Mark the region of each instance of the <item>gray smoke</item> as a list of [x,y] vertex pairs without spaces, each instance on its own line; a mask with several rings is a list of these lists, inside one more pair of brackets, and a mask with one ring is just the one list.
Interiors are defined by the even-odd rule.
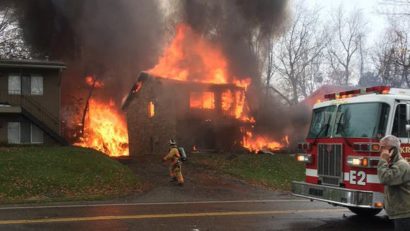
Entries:
[[298,122],[302,124],[306,123],[306,119],[301,119],[298,115],[305,110],[297,109],[298,110],[286,108],[275,98],[265,98],[265,89],[261,80],[262,63],[261,56],[266,55],[262,52],[267,50],[268,41],[275,38],[281,25],[287,18],[287,0],[210,0],[206,1],[196,0],[185,0],[179,5],[183,20],[197,32],[208,38],[216,41],[222,45],[225,54],[228,58],[231,73],[235,76],[252,78],[252,84],[248,92],[247,98],[250,106],[252,115],[256,118],[256,123],[255,130],[260,134],[264,134],[273,137],[280,138],[287,134],[293,134],[289,129]]
[[[96,92],[100,97],[113,98],[119,103],[122,97],[126,94],[138,73],[154,66],[166,42],[165,29],[175,26],[176,20],[166,20],[157,0],[81,0],[0,0],[0,6],[11,6],[15,8],[26,43],[30,46],[35,58],[59,59],[65,61],[68,67],[63,76],[63,104],[73,104],[73,96],[86,95],[85,76],[91,74],[105,82],[105,88]],[[275,99],[264,99],[261,77],[262,66],[259,52],[266,50],[269,39],[275,36],[279,27],[287,17],[287,0],[180,0],[169,3],[170,11],[201,35],[222,45],[224,52],[228,58],[230,72],[235,76],[252,77],[252,84],[248,97],[254,116],[258,119],[258,128],[261,132],[281,136],[286,133],[292,118],[283,123],[283,114],[288,113]]]
[[287,11],[286,10],[287,0],[259,0],[255,1],[243,0],[211,0],[207,1],[195,0],[183,0],[181,6],[184,21],[191,26],[194,30],[219,42],[223,45],[224,51],[230,61],[230,68],[235,76],[244,76],[253,77],[255,81],[259,81],[261,68],[258,55],[255,51],[254,47],[256,38],[260,46],[267,39],[272,38],[278,27],[286,18]]
[[23,35],[27,45],[31,48],[34,58],[43,59],[47,57],[53,60],[61,60],[66,62],[68,67],[63,76],[63,96],[69,97],[73,94],[79,95],[79,86],[83,86],[85,75],[94,75],[99,79],[104,80],[106,87],[100,91],[102,96],[110,96],[118,101],[129,88],[137,73],[154,65],[162,42],[162,19],[161,12],[155,1],[149,0],[58,0],[23,0],[17,1],[3,0],[3,4],[14,7],[23,31]]
[[[164,29],[168,26],[164,21],[162,12],[156,0],[22,0],[18,1],[1,0],[5,3],[15,7],[26,43],[31,47],[35,57],[42,58],[59,59],[69,63],[67,83],[75,82],[77,87],[80,80],[87,74],[94,74],[98,78],[108,81],[107,85],[117,93],[126,91],[137,73],[142,70],[148,69],[154,65],[164,42]],[[236,76],[254,77],[254,85],[260,81],[260,60],[255,51],[253,41],[257,39],[260,46],[266,38],[270,38],[277,28],[286,17],[286,10],[287,0],[259,0],[255,1],[241,0],[183,0],[170,3],[170,8],[174,7],[184,22],[188,24],[197,32],[221,43],[225,53],[230,61],[230,70]],[[264,50],[262,45],[258,50]]]

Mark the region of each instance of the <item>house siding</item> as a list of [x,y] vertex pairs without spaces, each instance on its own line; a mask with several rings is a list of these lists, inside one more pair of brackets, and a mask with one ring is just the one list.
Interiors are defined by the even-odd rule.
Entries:
[[[40,61],[36,62],[30,61],[4,61],[0,60],[0,104],[11,104],[23,109],[28,113],[15,114],[2,112],[0,107],[0,143],[7,143],[7,134],[8,122],[28,121],[33,119],[32,124],[41,123],[41,127],[48,128],[47,131],[52,132],[49,134],[56,134],[61,137],[60,117],[61,87],[61,72],[65,65],[58,63],[58,64]],[[39,75],[43,77],[43,95],[25,95],[23,98],[18,95],[9,95],[8,90],[8,80],[10,74],[21,75]],[[42,129],[44,134],[44,144],[51,145],[57,144],[56,139],[49,135],[46,131]]]
[[[11,122],[23,122],[30,123],[32,122],[28,120],[23,116],[19,114],[0,114],[0,145],[3,144],[7,144],[8,142],[8,123]],[[44,136],[43,145],[49,145],[53,146],[58,144],[54,139],[47,134],[48,133],[43,132],[43,138]]]
[[40,103],[47,111],[55,117],[58,118],[60,117],[60,95],[61,83],[59,70],[48,70],[28,69],[8,68],[0,68],[0,91],[1,95],[8,94],[8,76],[11,74],[16,74],[23,75],[21,74],[35,75],[39,75],[43,76],[43,95],[30,95],[26,97],[28,97],[36,102]]

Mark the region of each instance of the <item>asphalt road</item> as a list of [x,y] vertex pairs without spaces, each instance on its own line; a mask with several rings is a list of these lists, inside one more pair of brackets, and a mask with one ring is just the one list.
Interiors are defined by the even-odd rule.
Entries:
[[56,230],[60,231],[69,230],[111,230],[185,230],[189,231],[206,230],[343,230],[393,230],[393,224],[388,220],[383,212],[379,215],[371,218],[360,218],[344,208],[331,206],[325,203],[315,202],[291,196],[289,192],[281,192],[248,183],[220,173],[188,163],[184,164],[183,170],[186,180],[185,186],[181,187],[169,182],[166,165],[161,165],[156,157],[148,157],[135,164],[130,164],[131,169],[148,183],[144,193],[104,202],[89,202],[63,203],[44,205],[0,205],[0,230]]
[[259,200],[213,201],[175,202],[146,203],[142,202],[81,204],[68,204],[41,206],[20,206],[0,207],[0,230],[104,230],[229,230],[368,230],[393,230],[393,225],[383,214],[370,218],[361,218],[353,214],[345,208],[335,207],[322,203],[317,203],[297,198],[281,196],[279,199]]

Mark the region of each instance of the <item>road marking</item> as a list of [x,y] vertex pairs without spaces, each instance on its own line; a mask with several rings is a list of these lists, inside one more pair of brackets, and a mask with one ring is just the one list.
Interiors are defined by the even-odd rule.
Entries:
[[274,199],[272,200],[239,200],[233,201],[235,200],[229,201],[200,201],[178,202],[153,202],[143,203],[145,202],[137,203],[125,203],[93,204],[89,204],[79,205],[81,204],[73,205],[61,205],[39,206],[22,206],[4,207],[0,207],[0,210],[10,210],[27,209],[31,209],[54,208],[72,208],[93,207],[116,206],[128,206],[151,205],[174,205],[197,204],[213,204],[236,203],[256,203],[289,202],[307,202],[310,200],[302,199]]
[[169,218],[194,217],[207,217],[230,216],[241,216],[264,215],[286,214],[295,213],[320,213],[337,212],[346,211],[346,209],[317,209],[313,210],[290,210],[256,211],[251,211],[229,212],[215,212],[193,213],[162,214],[152,214],[132,215],[110,216],[81,217],[54,218],[38,219],[6,220],[0,221],[0,225],[27,224],[47,223],[70,222],[102,221],[105,220],[119,220],[142,219]]

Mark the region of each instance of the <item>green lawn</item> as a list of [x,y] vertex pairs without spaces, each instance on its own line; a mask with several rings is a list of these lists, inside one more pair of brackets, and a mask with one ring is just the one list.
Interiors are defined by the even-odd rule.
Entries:
[[208,167],[242,179],[252,183],[266,186],[274,189],[285,190],[290,190],[292,180],[303,180],[305,175],[304,164],[298,163],[294,158],[287,154],[278,154],[274,155],[260,154],[259,155],[253,154],[239,154],[235,155],[231,154],[195,154],[195,153],[189,156],[189,161],[191,161],[195,164]]
[[125,166],[99,152],[89,149],[74,147],[0,147],[0,203],[14,203],[34,201],[52,201],[85,200],[103,199],[125,195],[140,190],[142,184],[140,180]]

